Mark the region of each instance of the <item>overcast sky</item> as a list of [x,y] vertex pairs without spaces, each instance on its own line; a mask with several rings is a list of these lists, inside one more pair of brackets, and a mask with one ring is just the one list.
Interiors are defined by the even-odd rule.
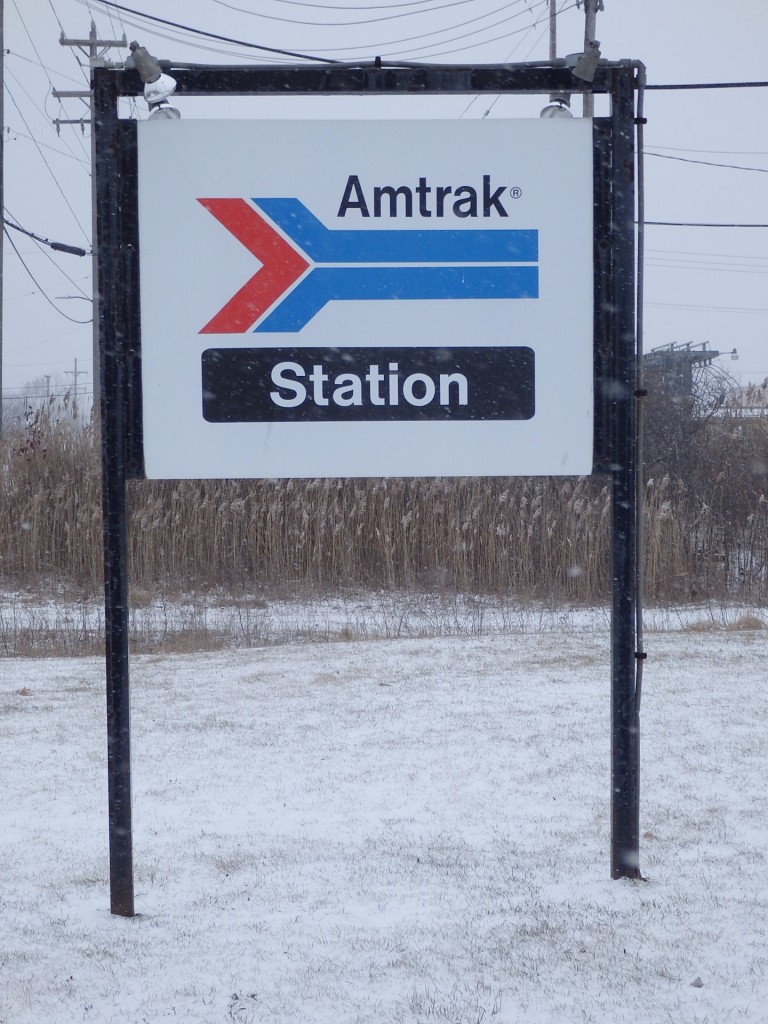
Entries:
[[[5,216],[44,238],[90,248],[91,236],[90,133],[88,124],[55,127],[52,120],[88,118],[87,106],[81,100],[56,101],[51,90],[86,88],[83,53],[58,43],[62,31],[70,38],[86,37],[93,17],[101,39],[135,38],[158,56],[199,63],[251,63],[284,59],[247,47],[214,42],[110,8],[95,0],[5,0]],[[547,59],[549,0],[392,0],[329,0],[314,3],[285,0],[128,0],[126,5],[161,18],[253,43],[329,58],[491,63]],[[768,224],[767,89],[650,91],[646,97],[646,218],[660,221]],[[738,350],[740,360],[723,364],[745,383],[768,379],[768,277],[768,228],[649,227],[647,232],[645,348],[675,342],[709,343],[719,351]],[[604,58],[634,58],[647,64],[649,84],[766,81],[768,2],[755,0],[605,0],[596,25]],[[50,379],[51,389],[71,385],[76,359],[80,389],[92,390],[90,259],[52,252],[13,230],[4,247],[3,387],[5,395],[37,394],[28,382]],[[537,115],[545,100],[456,96],[447,98],[177,101],[182,116],[499,118]],[[558,54],[582,50],[585,13],[571,0],[558,0]],[[128,51],[113,48],[107,56],[122,61]],[[136,117],[147,117],[144,102],[135,104]]]

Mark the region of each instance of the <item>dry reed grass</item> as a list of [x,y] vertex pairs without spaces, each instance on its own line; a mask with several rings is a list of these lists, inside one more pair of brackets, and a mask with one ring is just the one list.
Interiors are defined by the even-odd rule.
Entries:
[[[609,596],[610,488],[606,476],[574,479],[433,479],[132,482],[129,487],[130,580],[138,594],[222,587],[238,597],[294,593],[307,588],[323,591],[341,587],[406,588],[435,592],[500,594],[547,602],[602,602]],[[663,473],[646,482],[646,599],[657,603],[727,597],[748,598],[752,604],[763,600],[768,562],[768,506],[764,492],[768,462],[768,430],[765,421],[746,425],[725,420],[710,424],[702,457],[685,477]],[[7,584],[49,590],[63,587],[93,595],[102,588],[100,470],[95,428],[51,407],[7,431],[0,443],[0,569]]]

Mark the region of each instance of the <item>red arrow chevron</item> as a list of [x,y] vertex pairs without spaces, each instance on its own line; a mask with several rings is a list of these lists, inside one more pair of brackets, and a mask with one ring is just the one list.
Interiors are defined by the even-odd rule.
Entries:
[[300,253],[286,242],[245,200],[239,198],[225,199],[197,199],[201,204],[263,264],[256,273],[202,329],[199,333],[245,333],[307,269],[309,264]]

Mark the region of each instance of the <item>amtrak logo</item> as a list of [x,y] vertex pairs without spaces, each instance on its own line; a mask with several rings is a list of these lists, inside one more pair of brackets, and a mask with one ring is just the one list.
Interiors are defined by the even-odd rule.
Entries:
[[260,268],[201,330],[200,334],[298,333],[330,302],[336,301],[537,299],[539,294],[537,229],[371,229],[329,230],[298,198],[201,198],[197,201],[259,261]]

